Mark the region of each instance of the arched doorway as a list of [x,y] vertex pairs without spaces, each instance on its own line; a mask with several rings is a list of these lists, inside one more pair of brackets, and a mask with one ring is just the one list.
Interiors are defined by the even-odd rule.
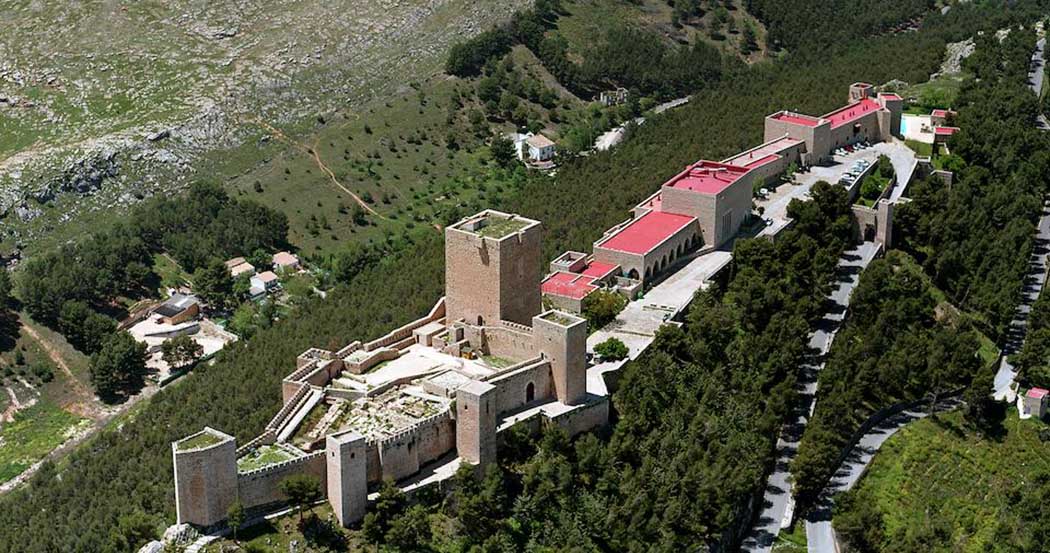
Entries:
[[529,382],[525,389],[525,403],[531,403],[535,398],[535,387],[533,382]]
[[628,272],[627,277],[634,280],[638,280],[639,276],[637,269],[631,269],[629,273]]

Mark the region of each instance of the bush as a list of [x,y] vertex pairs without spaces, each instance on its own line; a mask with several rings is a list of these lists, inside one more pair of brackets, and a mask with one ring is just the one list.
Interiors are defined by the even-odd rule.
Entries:
[[626,358],[629,353],[627,346],[620,340],[614,337],[612,337],[595,346],[594,350],[596,354],[600,355],[604,361],[618,361]]

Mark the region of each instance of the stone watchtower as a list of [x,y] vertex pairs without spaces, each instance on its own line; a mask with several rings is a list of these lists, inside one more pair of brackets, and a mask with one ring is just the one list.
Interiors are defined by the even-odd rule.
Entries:
[[533,318],[532,325],[536,350],[544,356],[550,363],[555,394],[559,402],[568,405],[575,405],[582,402],[586,396],[586,363],[587,319],[554,310],[543,313]]
[[472,381],[456,391],[456,442],[457,452],[464,462],[483,466],[495,460],[497,450],[496,431],[497,409],[496,402],[497,388],[491,384],[480,381]]
[[537,221],[492,210],[487,210],[445,228],[446,294],[446,320],[450,323],[460,320],[473,325],[494,325],[503,320],[528,325],[533,317],[541,311],[541,297],[540,284],[542,279],[541,224]]
[[327,496],[337,518],[343,526],[348,526],[362,519],[365,515],[368,491],[367,486],[366,441],[364,437],[356,433],[349,433],[340,435],[329,435],[326,439]]
[[233,437],[205,426],[204,430],[172,444],[175,484],[177,522],[209,527],[226,519],[228,508],[237,500],[238,488],[236,457],[236,442]]

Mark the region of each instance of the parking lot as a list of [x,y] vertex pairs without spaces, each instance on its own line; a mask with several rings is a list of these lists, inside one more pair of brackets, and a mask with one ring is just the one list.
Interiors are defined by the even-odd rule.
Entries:
[[762,216],[766,221],[766,227],[759,236],[774,234],[787,225],[786,209],[791,200],[797,198],[801,200],[808,199],[810,190],[815,183],[822,180],[834,184],[838,183],[857,161],[864,161],[874,164],[880,155],[885,155],[890,159],[898,178],[898,182],[904,182],[905,186],[898,184],[891,193],[890,200],[895,202],[902,195],[915,167],[917,161],[914,152],[901,141],[879,143],[849,152],[843,150],[841,155],[835,154],[831,162],[825,165],[810,167],[807,171],[797,173],[792,183],[784,183],[771,190],[765,198],[755,198],[755,206],[764,208]]

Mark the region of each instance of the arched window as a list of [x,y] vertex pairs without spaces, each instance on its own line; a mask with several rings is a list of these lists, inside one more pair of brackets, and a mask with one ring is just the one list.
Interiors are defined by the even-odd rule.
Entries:
[[477,317],[477,325],[479,326],[483,326],[484,322],[483,316],[479,315]]
[[628,278],[635,280],[638,280],[639,276],[637,269],[632,268],[628,274],[627,273]]
[[531,403],[535,398],[535,387],[533,382],[529,382],[525,389],[525,403]]

